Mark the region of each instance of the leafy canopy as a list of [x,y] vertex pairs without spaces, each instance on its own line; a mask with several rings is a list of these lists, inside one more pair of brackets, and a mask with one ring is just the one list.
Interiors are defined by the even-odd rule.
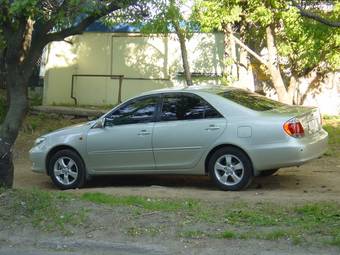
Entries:
[[[289,1],[277,0],[266,1],[256,0],[250,0],[246,1],[238,0],[197,0],[195,8],[195,16],[201,26],[203,31],[226,31],[227,24],[232,24],[235,32],[240,32],[241,25],[247,28],[244,34],[244,40],[251,43],[255,48],[259,49],[263,47],[265,41],[257,39],[266,37],[264,33],[266,26],[273,25],[275,29],[276,46],[281,59],[280,63],[288,75],[292,72],[296,73],[298,76],[303,75],[315,68],[331,70],[337,70],[340,66],[340,29],[327,26],[311,19],[303,18],[296,7],[292,6]],[[331,11],[322,11],[322,2],[311,4],[309,0],[303,3],[313,10],[334,20],[339,20],[340,16],[340,2],[338,1],[334,4]]]

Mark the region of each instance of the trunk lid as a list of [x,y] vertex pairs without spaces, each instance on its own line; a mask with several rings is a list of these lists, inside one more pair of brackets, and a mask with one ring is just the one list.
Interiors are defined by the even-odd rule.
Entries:
[[297,119],[301,123],[305,133],[305,136],[312,135],[318,132],[319,132],[322,127],[322,122],[320,113],[318,108],[316,107],[291,106],[287,105],[287,106],[276,108],[270,111],[271,113],[275,113],[281,115],[285,115],[288,117]]

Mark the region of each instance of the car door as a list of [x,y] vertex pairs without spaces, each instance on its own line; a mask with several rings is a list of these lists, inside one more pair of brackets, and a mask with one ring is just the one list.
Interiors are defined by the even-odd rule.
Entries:
[[92,170],[99,172],[104,172],[128,170],[154,169],[155,165],[152,149],[152,136],[157,107],[159,102],[159,96],[146,96],[131,101],[123,105],[106,116],[105,128],[93,128],[88,132],[87,141],[88,167]]
[[198,96],[190,93],[170,93],[163,95],[161,111],[158,118],[158,122],[155,123],[153,135],[153,146],[155,158],[156,168],[160,170],[173,169],[184,169],[193,168],[198,162],[202,156],[204,151],[221,135],[226,126],[226,121],[220,113],[204,100]]

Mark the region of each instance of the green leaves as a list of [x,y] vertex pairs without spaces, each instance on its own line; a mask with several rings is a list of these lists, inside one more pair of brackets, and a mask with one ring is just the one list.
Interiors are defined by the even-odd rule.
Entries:
[[253,11],[249,13],[248,20],[249,21],[260,24],[262,26],[267,26],[273,22],[274,13],[268,8],[263,5],[259,5],[261,6],[257,6]]
[[199,0],[194,8],[194,16],[200,23],[202,30],[206,32],[211,32],[212,30],[216,30],[223,31],[225,24],[237,22],[241,20],[242,9],[240,5],[239,6],[239,1],[226,1],[228,0],[220,1],[216,0],[208,1]]
[[[236,33],[242,32],[243,40],[251,42],[253,48],[259,51],[265,46],[265,35],[264,30],[269,25],[274,26],[275,42],[282,68],[287,77],[293,72],[299,76],[303,76],[309,71],[316,67],[329,70],[333,70],[340,66],[340,29],[329,27],[314,20],[303,18],[297,8],[289,5],[289,2],[281,0],[272,0],[268,1],[256,0],[241,1],[231,0],[232,1],[224,0],[220,1],[216,0],[197,0],[195,7],[195,16],[204,32],[210,32],[215,30],[222,31],[226,31],[227,25],[231,26]],[[340,3],[338,0],[331,11],[323,11],[323,8],[313,9],[315,6],[307,2],[305,4],[310,7],[308,10],[333,20],[340,20]],[[322,1],[317,6],[322,6]]]
[[37,5],[38,0],[14,0],[10,5],[9,11],[10,15],[17,16],[33,16],[40,11]]

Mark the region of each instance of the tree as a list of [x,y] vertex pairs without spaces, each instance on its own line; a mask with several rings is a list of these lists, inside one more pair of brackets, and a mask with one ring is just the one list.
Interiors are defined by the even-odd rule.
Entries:
[[192,25],[189,19],[184,17],[181,9],[186,3],[182,0],[168,0],[163,1],[156,1],[155,8],[156,14],[150,19],[145,22],[141,32],[150,33],[165,33],[175,32],[179,41],[181,53],[182,63],[185,78],[187,86],[193,85],[188,56],[186,44],[187,39],[189,39],[191,35]]
[[[329,26],[319,20],[303,18],[302,11],[312,13],[301,8],[297,8],[288,2],[280,0],[268,1],[251,0],[247,1],[238,0],[226,1],[210,0],[206,1],[199,1],[196,10],[198,19],[203,29],[210,31],[215,29],[226,32],[236,43],[265,68],[280,101],[293,104],[293,97],[299,82],[303,78],[309,81],[309,89],[319,83],[325,73],[334,70],[340,66],[340,55],[339,51],[340,43],[340,31],[333,26]],[[340,13],[340,3],[333,5],[333,11],[327,13],[329,20],[336,20]],[[264,47],[267,51],[266,57],[259,54]],[[312,8],[311,1],[303,1],[304,4]],[[301,103],[300,100],[294,103]]]
[[7,109],[5,118],[0,127],[0,184],[11,187],[13,183],[13,171],[12,154],[11,149],[17,137],[28,108],[27,89],[27,84],[33,70],[34,66],[42,54],[43,48],[49,43],[53,41],[60,41],[70,36],[80,34],[91,24],[95,21],[109,14],[135,4],[134,0],[32,0],[0,0],[0,73],[4,74],[6,80],[7,92]]
[[178,39],[181,52],[182,63],[186,85],[189,86],[193,85],[189,62],[188,59],[188,54],[186,44],[187,40],[191,37],[194,25],[190,18],[184,15],[182,8],[186,6],[186,0],[154,0],[149,2],[149,6],[148,10],[141,8],[131,8],[130,11],[112,19],[107,20],[107,24],[117,23],[115,24],[123,23],[127,23],[139,26],[141,27],[141,32],[147,34],[166,34],[174,32]]

